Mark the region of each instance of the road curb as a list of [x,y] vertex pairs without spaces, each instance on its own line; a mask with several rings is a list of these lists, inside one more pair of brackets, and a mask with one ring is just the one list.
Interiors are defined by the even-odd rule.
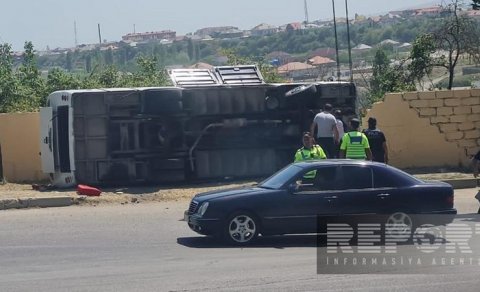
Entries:
[[[61,207],[70,206],[74,204],[78,204],[75,198],[71,196],[58,196],[50,197],[46,196],[44,197],[31,197],[8,199],[0,199],[0,210],[13,209],[34,208]],[[473,188],[477,187],[477,179],[472,178],[470,179],[452,179],[440,180],[451,185],[454,189],[458,189]]]
[[74,198],[69,196],[57,196],[55,197],[41,197],[35,198],[27,197],[29,198],[8,199],[4,199],[0,200],[0,210],[13,209],[18,209],[38,207],[40,208],[53,207],[60,207],[69,206],[74,204]]
[[451,179],[449,180],[442,180],[442,181],[451,185],[455,189],[460,189],[473,188],[477,187],[477,179]]

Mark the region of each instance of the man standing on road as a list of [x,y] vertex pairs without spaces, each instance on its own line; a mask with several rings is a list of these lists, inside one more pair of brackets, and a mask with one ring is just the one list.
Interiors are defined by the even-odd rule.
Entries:
[[373,161],[384,163],[388,164],[388,149],[385,136],[383,132],[376,127],[378,121],[373,117],[368,118],[368,129],[364,130],[363,132],[367,138],[369,143],[372,154]]
[[342,139],[342,143],[340,147],[340,158],[359,159],[365,159],[372,160],[372,155],[368,141],[367,137],[362,133],[358,131],[360,124],[359,119],[354,118],[350,121],[350,125],[353,130],[345,134]]
[[[480,167],[480,152],[479,150],[473,158],[472,156],[472,167],[474,178],[476,179],[477,185],[478,186],[479,186],[479,182],[478,178]],[[479,190],[475,197],[480,203],[480,192]],[[479,215],[480,213],[480,207],[477,212]]]
[[338,137],[336,142],[336,146],[335,148],[336,152],[335,153],[336,157],[339,157],[339,146],[340,148],[342,138],[345,132],[345,128],[342,119],[342,114],[341,110],[338,109],[334,111],[334,115],[336,119],[336,125],[338,133]]
[[331,114],[332,108],[332,104],[325,104],[323,111],[319,113],[315,116],[310,128],[310,132],[313,136],[315,133],[315,129],[317,129],[317,142],[324,150],[326,152],[327,158],[336,158],[336,153],[335,144],[338,140],[338,132],[336,124],[337,124],[336,118]]
[[473,158],[472,156],[472,167],[474,178],[478,178],[480,167],[480,152],[479,150]]

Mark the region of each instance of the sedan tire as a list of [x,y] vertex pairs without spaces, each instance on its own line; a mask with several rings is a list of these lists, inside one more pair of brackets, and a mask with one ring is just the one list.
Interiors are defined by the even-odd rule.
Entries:
[[388,217],[386,221],[385,230],[387,235],[391,238],[404,239],[408,238],[408,241],[410,241],[412,237],[413,232],[415,231],[415,227],[413,218],[409,215],[403,212],[395,212]]
[[259,233],[259,225],[257,217],[251,213],[246,211],[234,212],[225,222],[224,231],[224,238],[229,244],[240,245],[247,245],[253,242],[257,237]]

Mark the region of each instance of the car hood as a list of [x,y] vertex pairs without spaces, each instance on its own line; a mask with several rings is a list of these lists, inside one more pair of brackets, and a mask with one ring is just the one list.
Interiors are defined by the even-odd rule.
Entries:
[[194,200],[199,201],[205,201],[213,199],[221,198],[226,197],[242,195],[255,194],[267,192],[271,192],[272,190],[267,189],[254,186],[246,186],[244,187],[240,187],[220,190],[216,190],[202,193],[195,195]]

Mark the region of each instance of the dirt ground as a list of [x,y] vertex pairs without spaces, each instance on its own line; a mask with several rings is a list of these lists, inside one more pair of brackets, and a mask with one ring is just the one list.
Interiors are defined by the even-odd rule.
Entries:
[[[134,204],[152,202],[175,201],[186,201],[191,199],[195,194],[220,189],[252,185],[256,183],[253,179],[246,181],[225,181],[213,183],[204,183],[192,184],[181,186],[177,185],[167,186],[140,186],[111,188],[100,188],[102,192],[99,197],[94,197],[78,196],[75,189],[40,191],[32,189],[32,184],[16,184],[14,183],[0,184],[0,199],[15,199],[35,197],[70,196],[74,198],[76,203],[80,205],[119,204]],[[473,174],[457,172],[443,172],[441,173],[427,173],[415,174],[416,177],[426,180],[471,179]]]
[[7,199],[33,197],[70,196],[74,198],[76,203],[80,205],[117,204],[136,204],[144,202],[181,201],[185,201],[189,200],[196,194],[224,188],[233,188],[243,186],[254,185],[256,181],[251,180],[249,181],[242,181],[196,184],[181,186],[139,186],[111,188],[99,188],[102,192],[100,196],[96,197],[78,196],[75,189],[41,191],[33,190],[31,184],[19,184],[9,183],[0,185],[0,199]]

